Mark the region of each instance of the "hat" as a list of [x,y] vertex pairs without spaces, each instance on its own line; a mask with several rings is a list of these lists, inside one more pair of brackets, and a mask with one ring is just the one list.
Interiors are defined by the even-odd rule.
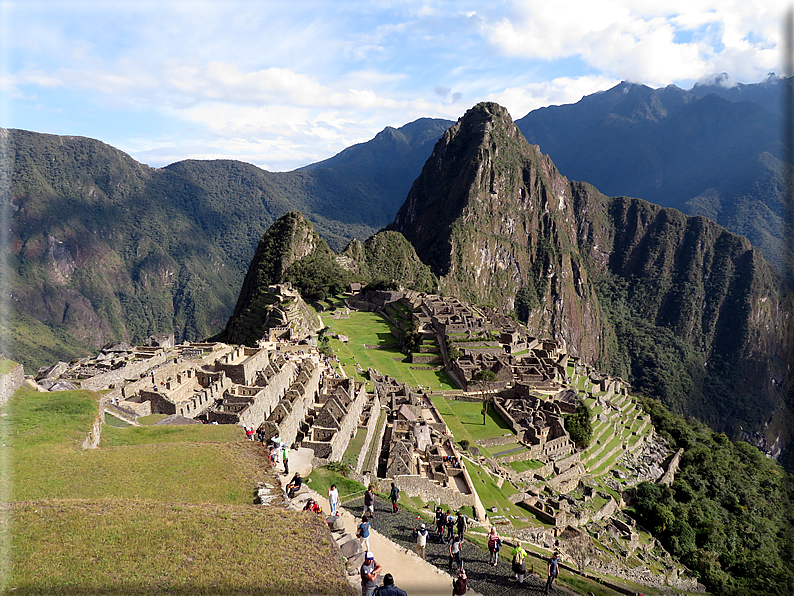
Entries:
[[374,559],[374,555],[372,552],[368,551],[367,551],[365,555],[365,559],[368,560]]
[[426,526],[423,522],[420,527],[423,529],[427,528],[426,527]]

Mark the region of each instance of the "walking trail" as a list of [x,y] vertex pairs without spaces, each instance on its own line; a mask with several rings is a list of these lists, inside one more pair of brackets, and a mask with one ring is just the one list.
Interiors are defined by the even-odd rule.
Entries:
[[[378,511],[372,525],[370,540],[370,546],[376,561],[384,568],[380,576],[390,573],[394,576],[396,586],[406,591],[409,596],[449,596],[452,592],[452,576],[420,558],[413,552],[387,538],[377,530],[380,517],[388,516],[389,512]],[[312,471],[311,460],[314,452],[306,448],[291,450],[289,456],[290,476],[278,475],[283,488],[288,483],[295,471],[299,471],[305,479]],[[347,532],[354,536],[360,519],[342,507],[342,518]],[[326,495],[321,495],[310,489],[311,496],[322,506],[324,514],[331,511]],[[351,584],[360,591],[360,581],[358,575],[351,576]],[[480,596],[477,592],[469,588],[467,595]],[[352,509],[357,514],[361,511],[361,507]]]

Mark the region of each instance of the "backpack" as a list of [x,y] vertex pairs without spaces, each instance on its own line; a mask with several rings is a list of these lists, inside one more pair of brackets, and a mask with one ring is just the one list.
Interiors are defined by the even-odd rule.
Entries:
[[465,595],[467,591],[467,579],[459,578],[454,581],[453,587],[453,595]]

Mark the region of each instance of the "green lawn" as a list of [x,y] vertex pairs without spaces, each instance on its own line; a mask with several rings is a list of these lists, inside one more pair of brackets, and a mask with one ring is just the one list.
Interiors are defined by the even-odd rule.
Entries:
[[517,472],[522,472],[530,470],[536,470],[544,466],[544,464],[538,460],[530,459],[532,460],[527,460],[511,462],[509,466]]
[[341,462],[355,468],[359,455],[363,447],[367,434],[367,428],[358,428],[354,437],[350,441],[346,450],[342,457]]
[[[485,426],[483,425],[482,402],[470,402],[445,398],[441,396],[431,396],[432,401],[442,416],[458,442],[467,438],[473,445],[478,440],[497,438],[513,432],[493,407],[489,408]],[[501,448],[494,448],[490,451],[497,450]]]
[[[331,329],[333,334],[341,334],[349,337],[350,341],[346,343],[331,339],[331,346],[338,357],[348,376],[357,380],[365,380],[363,374],[355,371],[357,363],[364,372],[370,367],[382,374],[389,375],[399,381],[407,383],[413,387],[428,387],[432,390],[448,390],[457,388],[442,366],[430,365],[415,365],[403,361],[406,356],[400,352],[398,348],[378,349],[366,349],[364,345],[380,346],[396,344],[400,341],[389,330],[394,327],[382,315],[375,313],[351,311],[350,318],[324,321]],[[413,370],[411,366],[433,366],[433,370]]]

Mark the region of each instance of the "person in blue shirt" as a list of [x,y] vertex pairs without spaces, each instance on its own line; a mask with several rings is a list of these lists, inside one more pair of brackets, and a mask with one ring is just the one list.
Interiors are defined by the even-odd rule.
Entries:
[[555,552],[549,561],[548,568],[548,577],[547,582],[545,588],[545,593],[548,594],[552,588],[553,580],[558,576],[559,570],[558,563],[559,565],[558,554],[559,553]]

